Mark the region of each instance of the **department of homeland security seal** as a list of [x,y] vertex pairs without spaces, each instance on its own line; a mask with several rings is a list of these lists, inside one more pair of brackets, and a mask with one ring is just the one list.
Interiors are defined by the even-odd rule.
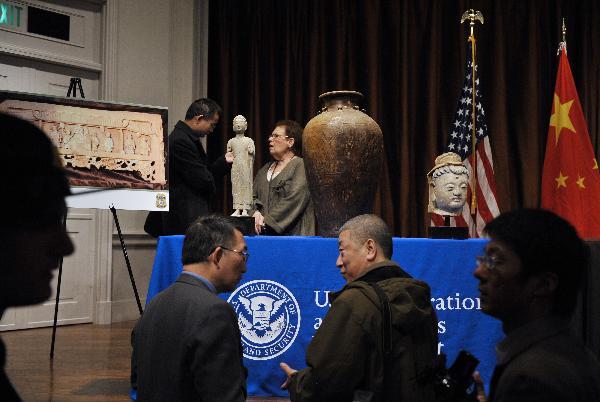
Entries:
[[284,286],[276,282],[268,280],[256,280],[245,283],[235,290],[228,299],[238,317],[238,323],[241,333],[244,357],[254,360],[269,360],[285,352],[293,343],[299,331],[301,318],[299,306],[293,294]]

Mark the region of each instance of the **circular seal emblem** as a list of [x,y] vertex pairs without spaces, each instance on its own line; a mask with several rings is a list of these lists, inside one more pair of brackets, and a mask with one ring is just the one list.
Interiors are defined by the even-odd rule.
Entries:
[[254,360],[269,360],[285,352],[293,343],[299,332],[301,319],[299,306],[293,294],[284,286],[274,281],[266,280],[255,280],[246,283],[239,287],[229,297],[228,301],[236,312],[242,340],[244,357]]

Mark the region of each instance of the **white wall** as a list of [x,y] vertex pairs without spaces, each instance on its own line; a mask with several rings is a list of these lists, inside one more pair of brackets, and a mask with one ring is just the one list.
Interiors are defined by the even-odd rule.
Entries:
[[[205,60],[202,52],[207,46],[207,36],[198,37],[197,32],[206,32],[208,0],[113,0],[117,23],[115,31],[116,50],[115,54],[114,95],[112,101],[169,107],[169,133],[178,120],[182,119],[190,103],[205,93],[198,93],[205,88],[206,77]],[[119,211],[119,219],[128,249],[139,293],[144,302],[155,250],[155,242],[145,235],[142,229],[147,212]],[[112,308],[112,322],[136,318],[138,313],[118,238],[113,235]]]
[[[100,76],[100,88],[95,92],[86,94],[88,98],[97,97],[107,101],[169,107],[169,133],[178,120],[183,118],[188,106],[193,100],[206,94],[206,63],[208,11],[208,0],[68,0],[26,0],[29,3],[84,16],[87,21],[81,38],[87,42],[85,47],[69,43],[51,43],[52,49],[46,42],[27,34],[19,34],[0,28],[0,55],[4,61],[16,59],[15,68],[23,68],[32,63],[50,63],[55,69],[65,65],[83,70],[78,74],[95,74],[97,84]],[[100,323],[136,319],[138,313],[125,262],[110,212],[105,210],[85,210],[94,215],[95,243],[81,250],[93,255],[95,300],[94,321]],[[120,210],[118,215],[139,292],[144,304],[157,242],[142,231],[147,212]],[[19,90],[26,87],[21,84]]]

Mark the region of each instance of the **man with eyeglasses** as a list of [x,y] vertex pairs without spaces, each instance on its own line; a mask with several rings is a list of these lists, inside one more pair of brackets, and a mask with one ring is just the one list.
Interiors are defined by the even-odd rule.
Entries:
[[375,215],[366,214],[352,218],[341,227],[338,242],[339,254],[336,264],[347,283],[342,290],[330,295],[331,307],[306,351],[307,368],[297,371],[282,362],[280,366],[288,377],[282,387],[289,390],[291,401],[363,401],[380,402],[397,401],[430,402],[435,400],[432,373],[437,350],[437,319],[430,301],[430,287],[425,283],[413,278],[390,259],[392,255],[392,238],[386,223]]
[[[216,192],[215,177],[222,177],[230,171],[234,157],[231,151],[209,164],[207,153],[201,141],[207,135],[213,132],[219,121],[222,113],[221,107],[213,100],[206,98],[202,98],[193,102],[189,107],[183,121],[178,121],[169,137],[169,181],[170,203],[164,228],[145,228],[148,232],[155,235],[170,234],[184,234],[188,226],[199,217],[210,214],[209,203],[211,196]],[[156,218],[157,213],[152,213],[148,216]]]
[[[588,248],[570,224],[551,212],[539,209],[523,209],[504,213],[487,224],[485,230],[491,241],[485,246],[485,255],[477,258],[477,267],[473,274],[479,281],[481,308],[483,312],[501,320],[506,337],[496,347],[497,363],[490,382],[490,394],[487,400],[493,402],[545,401],[552,402],[574,401],[585,402],[600,401],[600,365],[595,357],[569,330],[570,319],[576,305],[578,293],[588,264]],[[479,402],[486,401],[481,378],[476,373]]]
[[240,333],[235,313],[226,301],[216,294],[234,290],[246,269],[246,263],[249,256],[243,235],[228,218],[214,215],[197,219],[186,231],[182,252],[183,271],[176,282],[153,298],[135,327],[132,336],[134,350],[132,358],[132,382],[137,384],[137,401],[244,401],[246,397],[246,381],[247,371],[243,365]]

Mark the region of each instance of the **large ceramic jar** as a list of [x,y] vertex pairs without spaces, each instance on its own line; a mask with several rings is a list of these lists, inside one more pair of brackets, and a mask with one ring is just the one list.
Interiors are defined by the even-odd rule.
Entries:
[[303,154],[310,191],[315,208],[319,236],[336,237],[339,229],[348,219],[358,215],[372,212],[383,156],[383,136],[380,128],[374,120],[360,110],[359,103],[363,97],[361,93],[353,91],[333,91],[320,95],[323,106],[319,114],[308,122],[303,133]]

